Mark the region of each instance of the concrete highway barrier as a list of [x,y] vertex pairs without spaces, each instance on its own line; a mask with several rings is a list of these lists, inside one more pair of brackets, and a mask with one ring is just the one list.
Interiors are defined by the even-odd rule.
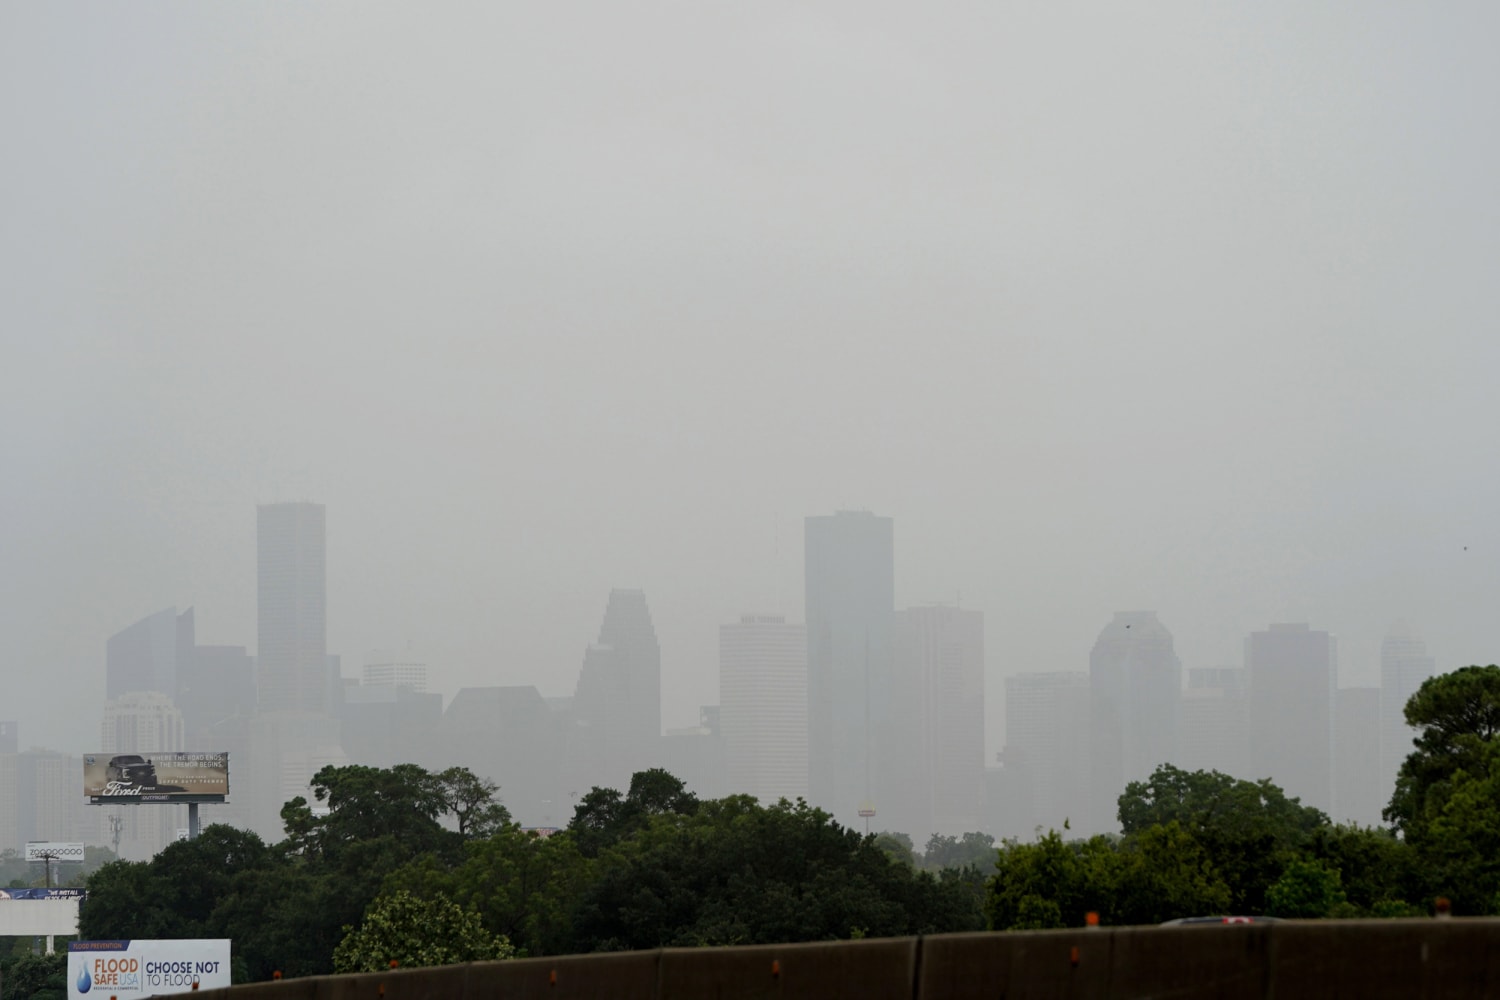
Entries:
[[1440,920],[1288,921],[1273,924],[1106,928],[1027,932],[980,933],[839,942],[652,951],[526,959],[242,985],[199,994],[213,1000],[701,1000],[803,1000],[852,996],[865,1000],[957,1000],[1089,997],[1093,998],[1204,997],[1251,1000],[1393,997],[1431,999],[1500,996],[1500,918]]

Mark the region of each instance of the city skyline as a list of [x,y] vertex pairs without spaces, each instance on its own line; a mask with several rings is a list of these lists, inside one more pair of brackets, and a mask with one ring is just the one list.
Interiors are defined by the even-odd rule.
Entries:
[[1155,608],[1186,667],[1237,663],[1243,636],[1272,622],[1310,621],[1340,637],[1341,675],[1374,685],[1389,622],[1419,621],[1438,664],[1488,663],[1500,648],[1500,475],[1492,464],[1493,274],[1497,138],[1483,127],[1500,72],[1485,43],[1500,29],[1500,9],[1209,5],[1175,12],[1034,7],[721,7],[637,14],[589,1],[578,11],[459,6],[446,18],[392,4],[362,10],[360,32],[317,8],[103,8],[80,20],[52,4],[24,5],[0,35],[0,60],[20,82],[0,108],[15,154],[0,173],[6,369],[2,632],[13,640],[12,712],[60,743],[86,745],[103,704],[101,646],[110,634],[163,608],[195,606],[204,643],[255,645],[255,540],[240,512],[262,503],[314,499],[340,514],[328,541],[327,643],[353,665],[366,650],[417,648],[445,692],[496,680],[567,692],[609,588],[645,589],[663,650],[664,726],[691,727],[714,696],[717,625],[750,611],[802,616],[801,517],[856,506],[898,518],[896,607],[957,600],[987,615],[987,717],[1001,718],[1005,676],[1081,664],[1100,625],[1120,609]]

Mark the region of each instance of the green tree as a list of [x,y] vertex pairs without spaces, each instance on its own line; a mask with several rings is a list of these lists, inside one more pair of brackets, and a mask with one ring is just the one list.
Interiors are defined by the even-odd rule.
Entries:
[[436,892],[480,914],[486,930],[504,936],[529,955],[558,954],[571,943],[570,915],[590,875],[590,862],[581,855],[571,834],[561,833],[545,838],[511,824],[484,839],[467,842],[463,863],[451,868],[433,854],[415,860],[386,879],[384,894],[404,888],[419,896]]
[[454,817],[459,835],[466,838],[482,838],[490,836],[510,822],[510,813],[497,799],[498,785],[492,780],[478,777],[465,767],[450,767],[439,773],[436,778],[445,813]]
[[66,952],[59,952],[49,955],[19,955],[0,959],[0,983],[3,987],[0,1000],[64,1000],[67,996],[66,971]]
[[915,867],[917,862],[913,840],[908,834],[900,832],[882,831],[873,835],[875,845],[892,860],[910,867]]
[[933,833],[925,846],[922,865],[929,870],[939,870],[945,868],[961,868],[972,865],[984,872],[994,868],[996,856],[995,838],[991,835],[977,832],[964,833],[961,838]]
[[655,815],[693,815],[700,803],[682,781],[663,769],[654,768],[633,774],[628,792],[622,796],[618,790],[595,787],[580,800],[568,828],[584,857],[594,858],[603,850],[643,829]]
[[1349,903],[1363,913],[1374,915],[1388,914],[1401,915],[1410,907],[1403,901],[1422,899],[1426,893],[1421,859],[1411,844],[1397,837],[1388,829],[1365,828],[1343,824],[1326,826],[1314,831],[1306,849],[1305,856],[1337,869]]
[[382,896],[371,902],[358,929],[346,927],[344,937],[332,954],[335,973],[382,971],[394,960],[402,967],[425,967],[514,957],[510,942],[485,930],[477,913],[467,910],[438,894],[422,899],[402,889],[389,896]]
[[1470,780],[1486,778],[1495,759],[1488,749],[1500,731],[1500,666],[1469,666],[1426,680],[1405,706],[1405,721],[1417,731],[1413,751],[1402,764],[1394,792],[1383,816],[1410,840],[1421,842],[1430,822],[1443,812],[1455,775],[1462,770]]
[[1309,859],[1293,859],[1287,865],[1283,873],[1267,890],[1267,910],[1273,916],[1293,918],[1318,918],[1330,916],[1346,899],[1338,870],[1322,862]]
[[1265,913],[1265,892],[1290,859],[1307,847],[1314,832],[1327,825],[1327,817],[1320,810],[1302,805],[1269,780],[1247,781],[1214,771],[1189,771],[1161,764],[1146,782],[1131,782],[1119,799],[1119,815],[1126,837],[1175,820],[1204,849],[1212,866],[1231,890],[1230,909],[1242,913]]
[[1107,912],[1113,903],[1120,874],[1120,859],[1109,839],[1100,835],[1086,840],[1066,841],[1053,829],[1032,843],[1005,840],[998,852],[997,871],[990,883],[985,912],[990,928],[995,930],[1082,926],[1088,911]]
[[1231,890],[1215,869],[1206,851],[1175,819],[1164,825],[1156,825],[1125,839],[1119,847],[1120,862],[1115,882],[1116,890],[1106,915],[1113,924],[1155,924],[1181,917],[1227,913],[1231,900]]

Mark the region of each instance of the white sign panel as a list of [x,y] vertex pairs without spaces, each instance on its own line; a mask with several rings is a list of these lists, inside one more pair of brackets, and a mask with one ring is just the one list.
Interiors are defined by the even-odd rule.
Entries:
[[49,859],[55,862],[81,862],[85,860],[84,843],[46,842],[27,842],[26,847],[26,861],[42,862]]
[[95,997],[113,997],[119,1000],[143,1000],[148,997],[231,986],[231,943],[229,939],[193,939],[185,940],[70,941],[68,948],[68,995],[71,1000],[91,1000]]

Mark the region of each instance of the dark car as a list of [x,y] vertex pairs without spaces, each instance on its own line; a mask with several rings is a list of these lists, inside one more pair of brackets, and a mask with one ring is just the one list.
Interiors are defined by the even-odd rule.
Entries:
[[152,761],[139,755],[117,755],[110,759],[106,768],[106,780],[132,786],[155,787],[157,783],[157,775]]

